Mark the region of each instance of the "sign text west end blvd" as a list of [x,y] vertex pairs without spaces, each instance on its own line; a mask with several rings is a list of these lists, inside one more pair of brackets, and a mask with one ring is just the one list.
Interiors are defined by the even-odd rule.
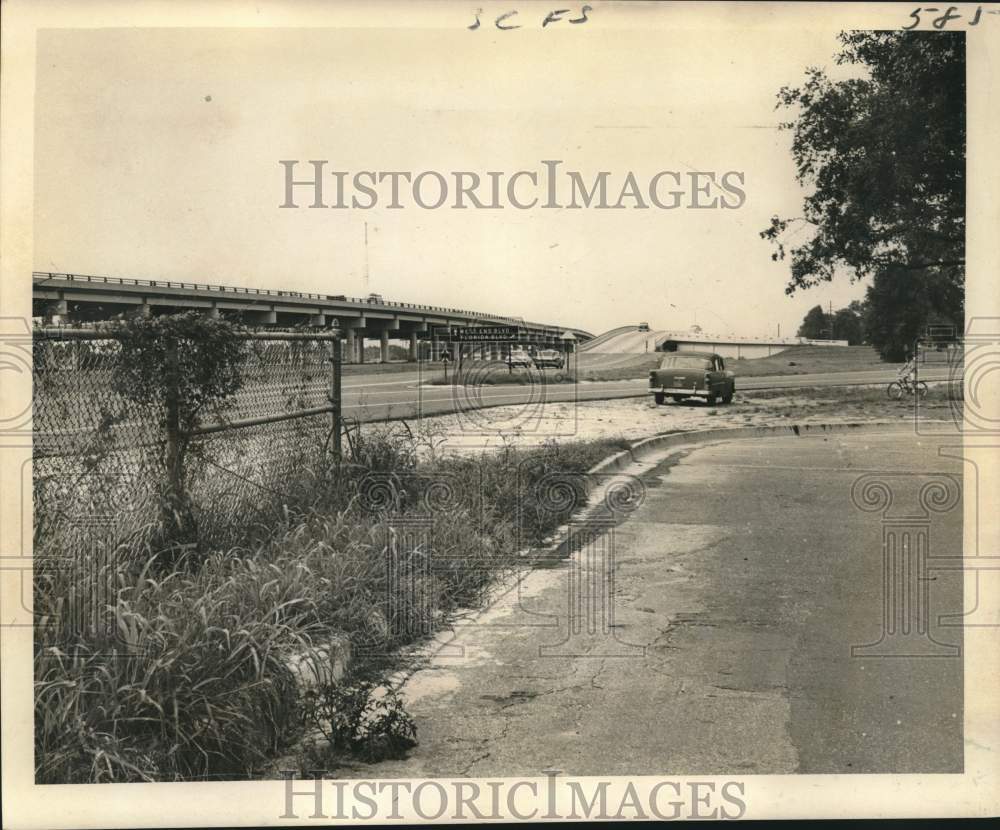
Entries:
[[493,327],[483,327],[457,328],[452,330],[450,339],[455,342],[485,342],[501,340],[513,340],[519,336],[520,330],[515,326],[497,326]]
[[507,340],[517,340],[522,332],[517,326],[484,326],[476,327],[435,328],[430,331],[418,332],[418,337],[423,340],[435,339],[456,342],[491,342]]

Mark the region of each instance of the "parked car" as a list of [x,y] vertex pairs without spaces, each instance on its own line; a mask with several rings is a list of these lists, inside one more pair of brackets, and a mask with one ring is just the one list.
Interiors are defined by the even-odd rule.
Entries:
[[529,353],[523,349],[511,349],[507,362],[510,368],[517,367],[530,368],[534,365],[531,357]]
[[384,300],[381,294],[374,293],[370,293],[366,298],[366,303],[377,304],[384,304]]
[[533,356],[533,363],[535,367],[539,369],[549,367],[560,369],[564,367],[565,359],[563,354],[557,350],[553,349],[545,349],[540,351]]
[[686,351],[669,353],[662,360],[659,369],[649,371],[649,391],[658,405],[664,404],[668,396],[676,401],[694,397],[705,399],[709,405],[715,404],[718,399],[727,404],[731,402],[735,391],[735,374],[725,369],[723,358],[718,353]]

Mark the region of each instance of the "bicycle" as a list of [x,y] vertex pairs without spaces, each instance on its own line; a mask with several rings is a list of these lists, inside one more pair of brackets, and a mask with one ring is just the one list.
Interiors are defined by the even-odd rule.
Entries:
[[909,376],[904,376],[888,384],[887,391],[887,395],[890,400],[900,400],[904,392],[910,395],[916,395],[921,399],[925,397],[928,391],[928,386],[926,382],[922,381],[915,381]]

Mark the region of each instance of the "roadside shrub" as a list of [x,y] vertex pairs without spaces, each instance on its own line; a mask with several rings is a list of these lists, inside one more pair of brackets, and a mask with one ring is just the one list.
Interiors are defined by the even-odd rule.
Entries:
[[[585,502],[587,483],[585,473],[602,459],[629,446],[625,439],[609,438],[592,441],[560,443],[553,441],[533,449],[510,449],[497,457],[485,456],[475,460],[449,459],[441,464],[446,469],[475,465],[479,473],[476,489],[483,494],[483,503],[477,506],[483,515],[488,532],[504,538],[505,526],[518,516],[520,542],[536,546],[568,519],[571,513]],[[572,488],[572,495],[567,494],[565,510],[549,510],[539,501],[539,486],[552,486],[553,482]]]
[[111,376],[111,386],[122,398],[158,415],[163,436],[163,474],[160,478],[160,525],[150,542],[153,550],[170,549],[180,546],[198,545],[199,537],[189,487],[188,454],[201,452],[205,445],[191,440],[189,432],[199,425],[206,411],[222,412],[232,395],[241,388],[244,351],[238,328],[226,321],[209,319],[197,312],[146,318],[137,317],[115,326],[121,351]]
[[417,743],[415,723],[406,711],[396,691],[378,686],[369,681],[350,684],[325,684],[309,699],[304,708],[304,722],[319,731],[328,745],[309,758],[311,765],[324,764],[340,755],[346,754],[371,762],[401,757]]
[[[252,560],[233,560],[216,553],[194,577],[178,571],[153,578],[149,564],[130,580],[127,568],[118,569],[117,596],[102,610],[102,591],[90,590],[91,607],[81,611],[94,622],[83,631],[73,629],[64,615],[37,629],[35,666],[36,774],[39,783],[194,779],[224,775],[244,777],[285,742],[296,719],[294,683],[281,658],[287,648],[307,646],[314,623],[302,568],[277,569]],[[42,594],[47,597],[69,595],[80,588],[57,578]]]

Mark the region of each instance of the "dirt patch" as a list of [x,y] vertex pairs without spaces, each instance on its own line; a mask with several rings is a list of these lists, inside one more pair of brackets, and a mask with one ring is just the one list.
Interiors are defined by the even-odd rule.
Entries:
[[782,391],[738,393],[731,404],[710,406],[700,402],[671,403],[658,407],[648,398],[632,398],[601,401],[557,402],[493,408],[423,419],[417,431],[422,438],[424,454],[466,454],[515,446],[538,446],[546,443],[611,438],[633,441],[656,434],[723,427],[760,426],[787,423],[834,423],[873,420],[913,420],[915,415],[928,420],[950,420],[961,411],[961,401],[952,401],[947,384],[935,385],[916,411],[914,400],[891,401],[886,398],[884,387],[810,388]]

